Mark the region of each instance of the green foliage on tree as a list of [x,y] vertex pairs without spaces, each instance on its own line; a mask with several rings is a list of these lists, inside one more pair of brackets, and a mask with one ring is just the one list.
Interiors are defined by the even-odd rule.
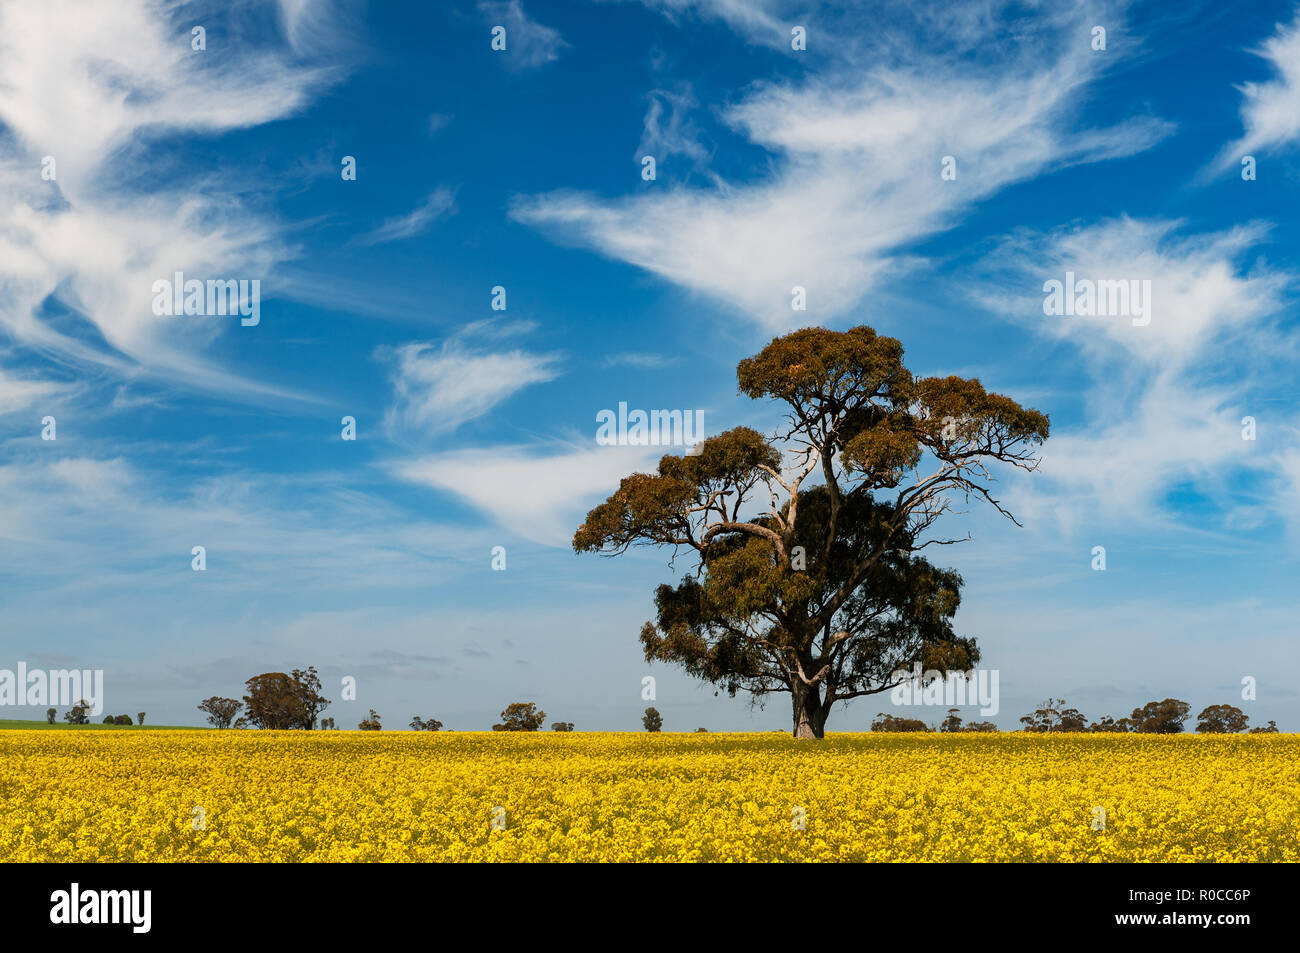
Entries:
[[215,729],[225,729],[230,728],[242,707],[241,702],[235,699],[217,696],[211,696],[196,706],[199,710],[207,715],[207,720]]
[[517,702],[509,705],[500,715],[503,722],[493,725],[493,731],[539,731],[545,722],[546,712],[537,709],[535,702]]
[[1161,701],[1148,702],[1142,709],[1135,709],[1130,716],[1134,724],[1134,730],[1139,733],[1159,733],[1164,734],[1179,733],[1184,730],[1183,724],[1191,712],[1188,703],[1176,699],[1168,698]]
[[1239,733],[1247,730],[1248,724],[1248,716],[1239,708],[1227,704],[1207,706],[1198,716],[1197,733]]
[[945,719],[939,724],[938,731],[948,733],[960,733],[977,732],[986,733],[999,731],[994,722],[982,721],[964,723],[960,715],[960,708],[949,708]]
[[1065,707],[1065,700],[1050,698],[1032,713],[1021,718],[1024,732],[1082,732],[1088,730],[1087,719],[1077,709]]
[[657,709],[653,707],[647,707],[642,717],[642,722],[644,729],[648,732],[661,732],[663,721],[661,715]]
[[932,730],[923,720],[897,717],[891,714],[879,713],[871,725],[870,731],[875,732],[928,732]]
[[1131,718],[1121,718],[1117,720],[1110,716],[1104,716],[1089,726],[1088,730],[1092,732],[1115,733],[1129,733],[1135,731],[1135,725]]
[[77,705],[73,706],[64,716],[65,720],[70,724],[75,725],[83,725],[89,723],[89,714],[90,705],[88,701],[84,699],[80,699]]
[[243,700],[247,722],[257,728],[281,730],[291,729],[314,730],[321,711],[329,705],[329,701],[321,692],[321,684],[314,666],[305,670],[295,669],[289,674],[279,673],[265,673],[248,679]]

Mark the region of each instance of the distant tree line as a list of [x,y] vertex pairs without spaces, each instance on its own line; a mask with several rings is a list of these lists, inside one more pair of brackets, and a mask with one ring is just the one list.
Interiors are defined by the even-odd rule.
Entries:
[[959,708],[948,709],[947,717],[935,729],[920,719],[905,718],[879,712],[869,729],[873,732],[930,732],[936,730],[940,732],[995,732],[999,730],[994,723],[986,721],[964,723],[959,714]]
[[[206,715],[209,724],[218,729],[317,730],[335,730],[335,719],[320,715],[331,703],[321,690],[322,686],[316,669],[310,666],[287,673],[263,673],[247,680],[242,700],[218,696],[209,697],[198,704],[197,708]],[[519,731],[538,731],[545,720],[545,712],[538,710],[535,703],[513,703],[502,713],[503,723],[494,726],[494,730]],[[408,724],[412,731],[438,731],[444,729],[441,720],[416,714]],[[356,727],[363,731],[382,731],[382,715],[372,708]],[[551,727],[556,731],[573,731],[573,722],[557,722]]]
[[[321,692],[321,683],[315,667],[294,670],[290,673],[265,673],[248,679],[242,700],[213,695],[197,705],[198,710],[205,714],[210,725],[218,729],[261,728],[275,730],[316,730],[335,730],[335,719],[320,716],[330,702]],[[547,715],[532,702],[515,702],[501,712],[502,722],[493,726],[493,731],[539,731]],[[443,729],[442,721],[415,714],[408,724],[412,731],[438,731]],[[364,731],[382,731],[381,715],[372,708],[356,727]],[[573,732],[573,722],[553,722],[550,728],[557,732]]]
[[[1183,732],[1192,708],[1187,702],[1173,698],[1149,702],[1140,708],[1135,708],[1128,717],[1114,718],[1108,715],[1090,723],[1086,717],[1075,708],[1066,708],[1064,699],[1049,699],[1032,713],[1021,718],[1024,732],[1080,732],[1174,734]],[[1231,705],[1222,704],[1205,707],[1197,717],[1196,732],[1212,734],[1249,733],[1274,733],[1278,731],[1274,721],[1250,729],[1248,716],[1240,709]]]
[[[1191,710],[1189,703],[1173,698],[1150,702],[1133,710],[1130,716],[1117,719],[1106,715],[1092,722],[1074,707],[1067,707],[1064,699],[1049,698],[1033,712],[1020,718],[1021,731],[1035,733],[1074,732],[1167,734],[1182,733]],[[1197,716],[1196,732],[1209,734],[1254,733],[1278,733],[1274,720],[1262,726],[1249,727],[1247,714],[1233,705],[1211,705]],[[925,732],[934,730],[922,720],[879,713],[871,725],[872,732]],[[997,732],[996,724],[985,721],[963,724],[958,708],[952,708],[936,729],[940,732]]]
[[[71,725],[85,725],[90,724],[90,710],[92,706],[86,699],[79,699],[78,703],[70,708],[63,717]],[[129,714],[106,715],[101,723],[108,725],[121,725],[128,726],[134,724]],[[57,708],[51,707],[46,710],[46,722],[52,725],[56,723]],[[136,724],[143,725],[145,720],[146,712],[138,712]]]
[[[197,706],[214,728],[262,728],[278,730],[334,730],[334,719],[320,716],[330,702],[321,692],[321,683],[314,666],[285,673],[263,673],[247,680],[243,701],[212,695]],[[1104,716],[1093,722],[1062,699],[1049,698],[1031,713],[1020,718],[1021,731],[1033,733],[1083,732],[1169,734],[1182,732],[1192,710],[1186,702],[1171,698],[1149,702],[1126,717]],[[951,708],[936,728],[919,719],[879,713],[869,726],[872,732],[998,732],[997,725],[988,721],[963,722],[959,708]],[[1197,716],[1196,732],[1211,734],[1279,732],[1274,721],[1251,728],[1246,714],[1234,705],[1210,705]],[[500,713],[501,721],[491,727],[493,731],[540,732],[548,715],[533,702],[514,702]],[[663,730],[663,717],[655,707],[646,708],[641,718],[643,729],[654,734]],[[415,731],[440,731],[442,721],[414,714],[408,726]],[[64,716],[72,724],[88,724],[88,703],[83,700]],[[372,708],[357,729],[382,731],[381,715]],[[131,725],[129,715],[106,716],[104,724]],[[559,721],[550,723],[553,732],[573,732],[574,723]],[[50,708],[46,718],[53,724],[56,711]],[[144,724],[145,712],[138,713],[139,724]]]

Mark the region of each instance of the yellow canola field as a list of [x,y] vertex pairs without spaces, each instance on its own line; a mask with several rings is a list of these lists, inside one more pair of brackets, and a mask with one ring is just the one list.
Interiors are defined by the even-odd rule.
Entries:
[[0,730],[0,860],[9,861],[1145,861],[1300,861],[1300,735],[1192,736],[969,734],[833,734],[819,744],[776,734],[260,732],[101,732]]

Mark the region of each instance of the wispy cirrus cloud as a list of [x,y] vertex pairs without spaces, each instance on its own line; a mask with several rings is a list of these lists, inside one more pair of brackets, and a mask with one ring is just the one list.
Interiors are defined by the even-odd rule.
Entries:
[[680,358],[675,356],[671,357],[655,353],[633,352],[625,352],[607,355],[603,362],[603,367],[618,367],[623,366],[651,370],[663,369],[680,363]]
[[407,214],[388,219],[376,228],[357,239],[359,245],[377,245],[406,239],[420,234],[436,221],[455,213],[455,191],[445,187],[439,187],[429,194],[420,205]]
[[[0,548],[0,575],[33,582],[34,603],[56,591],[117,599],[127,588],[137,596],[148,591],[151,602],[166,603],[185,585],[199,579],[221,591],[274,593],[286,585],[285,559],[293,564],[293,587],[322,591],[336,590],[340,586],[428,586],[419,564],[458,564],[456,531],[424,519],[412,520],[381,495],[362,491],[345,478],[303,473],[284,477],[240,469],[214,473],[191,482],[171,480],[168,472],[143,461],[99,453],[61,453],[57,442],[30,454],[9,444],[0,467],[0,534],[8,545]],[[190,570],[191,546],[206,546],[208,567],[204,575]],[[365,521],[354,519],[359,509],[368,515]],[[71,612],[67,602],[54,602]]]
[[506,48],[504,52],[508,66],[518,69],[530,69],[542,66],[559,58],[561,52],[569,45],[556,30],[531,19],[525,11],[520,0],[479,0],[478,11],[495,26],[503,26],[506,31]]
[[[1086,84],[1100,74],[1104,65],[1079,38],[1085,15],[1073,8],[993,52],[963,21],[954,21],[949,43],[970,46],[970,58],[937,55],[917,37],[898,42],[867,70],[840,68],[796,82],[762,82],[721,113],[726,125],[771,155],[772,174],[738,186],[719,182],[712,188],[664,187],[613,200],[567,189],[515,198],[511,216],[568,242],[635,265],[680,286],[727,303],[769,331],[828,320],[854,306],[884,274],[908,264],[907,245],[953,226],[977,203],[1009,185],[1064,166],[1139,153],[1170,132],[1170,124],[1143,115],[1104,129],[1079,128],[1077,119]],[[806,289],[807,313],[791,310],[792,288]],[[956,179],[940,179],[943,157],[955,160]]]
[[[1263,221],[1248,222],[1220,232],[1190,233],[1186,221],[1122,217],[1062,228],[1046,234],[1026,229],[1002,241],[983,263],[997,279],[976,293],[985,304],[1017,319],[1036,333],[1070,341],[1093,360],[1125,360],[1151,368],[1183,372],[1205,356],[1229,345],[1248,347],[1272,326],[1266,320],[1280,310],[1294,276],[1256,261],[1258,249],[1269,240],[1270,225]],[[1151,284],[1149,323],[1138,327],[1126,316],[1044,316],[1045,282],[1063,279],[1068,270],[1081,279],[1149,280]]]
[[191,48],[190,21],[179,6],[137,0],[105,5],[86,0],[53,0],[41,4],[9,3],[0,6],[0,125],[7,134],[0,144],[0,326],[17,342],[67,361],[120,374],[154,373],[190,387],[243,395],[286,394],[282,390],[219,368],[202,354],[222,328],[213,322],[159,321],[150,311],[152,281],[179,271],[206,277],[262,277],[293,252],[276,223],[241,200],[242,187],[216,173],[159,188],[149,170],[152,152],[170,135],[209,134],[254,126],[301,111],[314,92],[341,76],[339,68],[313,62],[306,55],[328,28],[318,4],[301,4],[289,14],[301,43],[295,50],[271,40],[244,43],[220,53]]
[[[1291,297],[1297,277],[1266,265],[1258,251],[1269,231],[1263,222],[1212,233],[1188,233],[1184,222],[1122,218],[1045,233],[1022,232],[1004,241],[985,261],[979,300],[1032,333],[1071,348],[1090,380],[1079,425],[1055,432],[1042,451],[1041,474],[1026,483],[1026,513],[1071,524],[1087,520],[1128,526],[1165,521],[1173,510],[1168,497],[1177,488],[1195,488],[1217,500],[1218,519],[1230,517],[1236,495],[1255,483],[1260,505],[1293,519],[1276,503],[1291,489],[1277,484],[1280,462],[1295,452],[1295,432],[1272,426],[1255,440],[1243,440],[1243,416],[1264,416],[1274,387],[1285,386],[1300,342],[1277,323]],[[1149,324],[1137,327],[1128,315],[1044,315],[1045,282],[1063,279],[1068,270],[1082,280],[1150,281]]]
[[587,506],[607,495],[628,473],[653,469],[654,463],[664,452],[662,447],[616,446],[577,447],[559,444],[552,446],[508,446],[456,450],[400,462],[393,467],[394,474],[402,480],[452,494],[476,508],[497,525],[522,538],[547,546],[568,546]]
[[389,361],[395,402],[385,416],[386,428],[393,434],[412,433],[422,436],[449,433],[470,420],[483,416],[524,388],[555,379],[561,372],[558,354],[530,352],[521,348],[493,349],[485,345],[528,328],[525,324],[500,328],[474,324],[456,336],[439,342],[416,342],[381,351],[379,356]]
[[362,31],[362,25],[357,14],[364,0],[277,0],[282,29],[290,48],[301,56],[327,55],[336,59],[341,52],[351,48]]
[[0,367],[0,414],[8,414],[27,408],[40,401],[59,397],[70,389],[64,384],[14,374]]
[[1275,78],[1261,83],[1247,82],[1238,87],[1242,95],[1241,115],[1244,131],[1241,138],[1225,146],[1216,164],[1220,168],[1236,163],[1243,155],[1259,150],[1270,149],[1300,140],[1300,6],[1290,25],[1279,25],[1276,31],[1256,52],[1275,72]]
[[782,20],[785,5],[773,0],[641,0],[646,7],[657,11],[676,23],[686,16],[719,21],[753,41],[771,45],[788,42],[789,28]]
[[643,132],[635,155],[638,160],[645,155],[653,155],[658,162],[675,155],[682,155],[697,161],[707,159],[708,151],[700,141],[700,131],[690,117],[690,112],[698,105],[688,85],[678,90],[656,89],[648,95],[649,104],[643,122]]

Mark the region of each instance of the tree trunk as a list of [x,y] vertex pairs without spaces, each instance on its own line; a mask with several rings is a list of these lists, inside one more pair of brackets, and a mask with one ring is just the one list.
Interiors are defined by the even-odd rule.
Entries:
[[793,725],[793,736],[797,739],[815,740],[823,738],[826,714],[821,703],[820,692],[820,685],[808,686],[797,680],[792,689]]

